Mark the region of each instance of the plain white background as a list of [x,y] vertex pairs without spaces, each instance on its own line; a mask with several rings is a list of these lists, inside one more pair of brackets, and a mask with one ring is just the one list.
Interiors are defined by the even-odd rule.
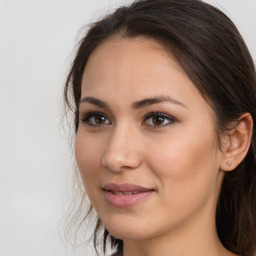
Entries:
[[[71,168],[68,144],[60,127],[61,118],[63,82],[72,58],[72,51],[77,39],[77,31],[84,25],[96,19],[124,1],[119,0],[22,0],[0,0],[0,256],[43,256],[94,255],[89,245],[85,251],[72,249],[60,239],[57,226],[68,200]],[[238,27],[248,45],[254,59],[256,59],[256,0],[208,0],[230,16]]]

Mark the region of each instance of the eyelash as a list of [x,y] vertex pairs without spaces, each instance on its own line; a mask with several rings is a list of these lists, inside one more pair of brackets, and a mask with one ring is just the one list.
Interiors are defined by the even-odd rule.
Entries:
[[[155,128],[160,128],[168,126],[176,122],[175,118],[174,118],[167,114],[160,112],[149,112],[144,118],[143,125]],[[161,118],[164,122],[163,124],[157,125],[153,124],[153,118],[155,118],[156,117]],[[151,124],[146,124],[146,121],[151,119]],[[167,119],[167,123],[166,121]]]
[[[147,126],[151,128],[160,128],[168,126],[176,122],[175,118],[172,117],[164,113],[160,112],[150,112],[144,116],[142,124],[143,126]],[[90,126],[97,128],[98,127],[103,127],[103,126],[112,124],[107,115],[106,115],[101,112],[91,112],[84,114],[79,120],[83,123]],[[161,118],[160,122],[163,122],[163,124],[156,125],[153,122],[157,120],[153,120],[153,118]],[[98,121],[104,120],[109,122],[100,124],[99,122],[97,125],[96,117],[99,117],[100,119]],[[151,120],[150,124],[149,124],[146,122],[150,120]],[[90,119],[94,118],[94,120],[92,120]]]
[[[110,120],[109,123],[105,124],[104,123],[102,124],[97,124],[95,118],[95,117],[106,118],[104,119],[109,120],[107,116],[104,114],[100,112],[89,112],[85,114],[80,118],[80,120],[81,122],[86,124],[90,126],[96,127],[100,127],[102,126],[111,124]],[[94,116],[94,123],[89,119],[93,118]]]

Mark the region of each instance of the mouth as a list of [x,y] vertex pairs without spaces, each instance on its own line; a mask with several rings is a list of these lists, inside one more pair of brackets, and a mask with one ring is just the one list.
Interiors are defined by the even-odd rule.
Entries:
[[125,192],[109,191],[112,193],[116,195],[130,195],[140,193],[139,191]]
[[123,184],[107,183],[103,188],[105,198],[106,202],[112,206],[120,208],[126,207],[130,207],[143,201],[151,195],[155,190],[151,188],[146,188],[138,185],[132,184]]

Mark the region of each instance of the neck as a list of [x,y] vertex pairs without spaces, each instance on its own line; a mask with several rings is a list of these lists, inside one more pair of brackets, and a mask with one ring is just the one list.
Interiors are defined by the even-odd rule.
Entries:
[[200,214],[191,219],[179,226],[175,228],[169,232],[158,236],[149,238],[144,240],[124,240],[124,251],[123,256],[154,256],[158,255],[165,256],[206,256],[236,256],[224,248],[219,239],[217,234],[215,222],[215,216],[211,216],[205,213],[209,212],[205,210]]

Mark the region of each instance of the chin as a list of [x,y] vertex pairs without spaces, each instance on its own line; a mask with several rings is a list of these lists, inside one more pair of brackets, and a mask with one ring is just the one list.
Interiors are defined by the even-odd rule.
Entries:
[[154,236],[158,232],[154,232],[153,225],[151,224],[143,223],[143,221],[138,222],[140,221],[134,219],[126,220],[120,218],[119,221],[112,222],[108,222],[104,223],[105,226],[109,232],[112,236],[118,239],[125,240],[144,240]]
[[144,240],[149,238],[149,235],[146,236],[146,232],[142,229],[143,230],[133,229],[125,229],[119,228],[115,229],[112,228],[108,229],[108,230],[112,236],[118,239],[123,240],[134,240],[132,241],[139,240]]

